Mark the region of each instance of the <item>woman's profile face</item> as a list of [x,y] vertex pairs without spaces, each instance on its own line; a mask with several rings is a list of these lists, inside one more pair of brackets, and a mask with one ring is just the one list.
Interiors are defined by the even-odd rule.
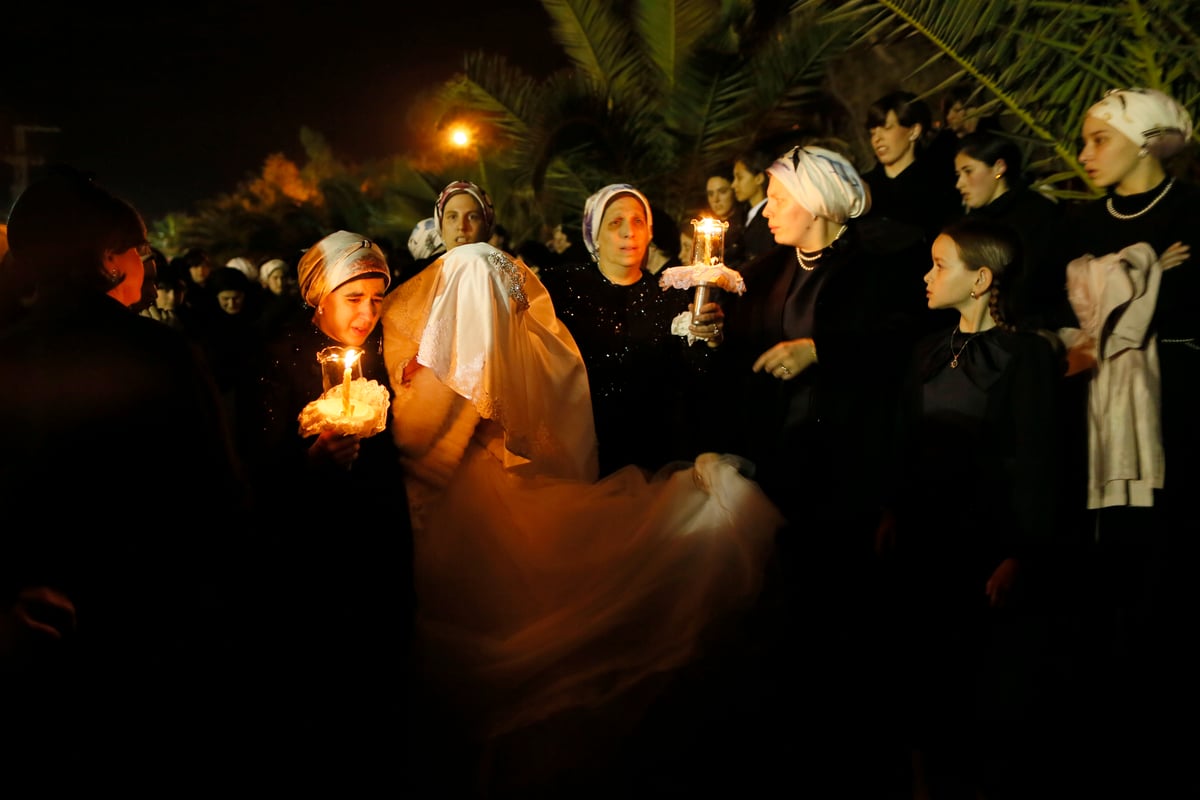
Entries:
[[326,296],[321,303],[321,313],[317,315],[318,325],[324,333],[344,345],[361,347],[379,321],[386,288],[383,277],[370,276],[346,282]]
[[761,191],[762,183],[765,178],[761,173],[754,173],[741,161],[736,161],[733,168],[733,179],[731,184],[738,202],[749,202]]
[[644,262],[651,235],[651,231],[644,207],[638,199],[630,195],[622,195],[610,202],[604,212],[596,241],[599,260],[602,264],[629,269],[640,268]]
[[117,274],[124,274],[124,280],[107,293],[128,307],[132,307],[143,299],[142,293],[146,275],[146,266],[142,259],[142,246],[135,246],[119,253],[110,251],[106,255],[106,272]]
[[1082,128],[1083,147],[1078,158],[1092,181],[1097,187],[1105,188],[1119,183],[1139,164],[1139,146],[1119,131],[1096,117],[1090,115],[1085,118]]
[[794,198],[789,190],[782,185],[781,181],[773,180],[768,183],[767,200],[762,213],[768,221],[770,230],[778,244],[795,247],[801,247],[808,232],[812,229],[815,217]]
[[1000,168],[1001,162],[991,166],[960,151],[955,157],[956,188],[960,193],[967,208],[976,209],[987,206],[1007,188]]
[[968,301],[978,273],[968,269],[962,260],[955,241],[946,235],[941,233],[935,240],[931,248],[933,265],[923,278],[926,285],[927,305],[931,309],[957,308]]

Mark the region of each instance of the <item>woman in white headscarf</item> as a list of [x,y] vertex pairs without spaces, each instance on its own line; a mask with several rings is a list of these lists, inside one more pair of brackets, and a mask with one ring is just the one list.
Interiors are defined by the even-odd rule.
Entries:
[[[856,724],[815,754],[816,760],[888,763],[886,755],[861,756],[884,743],[867,739],[891,728],[878,716],[884,698],[871,692],[882,687],[866,666],[881,661],[882,615],[872,599],[879,586],[870,551],[878,519],[880,465],[904,363],[915,332],[910,308],[920,312],[921,285],[888,259],[865,252],[857,226],[870,207],[870,192],[852,164],[839,153],[818,146],[794,147],[768,167],[767,202],[763,213],[779,247],[772,254],[744,266],[745,294],[726,301],[725,342],[718,351],[725,360],[725,400],[713,400],[734,411],[733,441],[722,448],[744,454],[755,466],[755,478],[784,513],[790,526],[777,547],[785,604],[806,636],[779,643],[784,652],[823,652],[824,658],[806,661],[805,677],[783,675],[779,703],[785,714],[802,714],[816,725],[835,729],[849,718]],[[856,786],[849,793],[874,795],[880,787]],[[822,701],[811,692],[814,684],[822,686]]]
[[[1087,665],[1104,687],[1102,693],[1126,704],[1116,711],[1180,705],[1182,697],[1192,698],[1185,714],[1197,712],[1193,647],[1181,649],[1200,610],[1194,597],[1194,567],[1200,554],[1192,527],[1178,522],[1195,514],[1190,495],[1200,483],[1200,266],[1191,256],[1200,218],[1200,188],[1169,171],[1169,160],[1195,138],[1191,115],[1178,101],[1160,91],[1136,88],[1109,91],[1088,110],[1081,127],[1083,145],[1079,158],[1092,182],[1107,193],[1072,210],[1060,265],[1065,268],[1070,311],[1060,332],[1073,348],[1072,368],[1080,370],[1080,393],[1087,393],[1087,415],[1074,418],[1078,432],[1073,474],[1088,487],[1070,498],[1077,507],[1088,504],[1083,528],[1099,571],[1092,577],[1101,594],[1088,598],[1094,609],[1108,609],[1093,626],[1106,636],[1097,646],[1121,673],[1120,679]],[[1123,728],[1141,731],[1159,727],[1150,723]],[[1158,794],[1179,793],[1178,784]]]
[[[673,334],[672,323],[676,315],[686,314],[691,293],[663,290],[647,265],[653,229],[652,205],[642,192],[628,183],[607,184],[586,199],[581,236],[591,259],[579,263],[558,265],[541,277],[554,302],[555,310],[575,339],[587,368],[599,450],[600,474],[604,476],[632,462],[652,471],[675,459],[695,457],[696,434],[702,431],[687,415],[695,406],[690,401],[703,379],[711,354],[708,346]],[[720,329],[719,315],[709,313],[699,318],[706,334]],[[660,418],[659,411],[671,411],[670,425]]]
[[587,373],[573,338],[557,317],[544,285],[524,264],[485,243],[458,246],[388,295],[383,320],[386,362],[396,396],[393,433],[403,455],[414,525],[419,649],[422,670],[439,701],[457,709],[466,730],[480,742],[532,728],[568,736],[554,721],[624,705],[649,678],[690,661],[712,622],[748,604],[755,597],[780,518],[756,486],[739,473],[740,459],[709,454],[655,477],[632,465],[596,482],[597,460]]
[[404,493],[395,491],[403,479],[394,442],[386,431],[387,419],[370,426],[348,426],[336,419],[314,425],[306,411],[327,389],[318,354],[327,347],[354,347],[362,354],[353,364],[353,379],[365,379],[353,408],[374,388],[376,400],[389,394],[378,322],[392,274],[382,249],[365,235],[339,230],[319,240],[302,255],[296,269],[307,315],[287,322],[265,346],[241,429],[267,549],[256,563],[247,552],[247,569],[258,569],[267,607],[258,641],[263,645],[258,660],[271,676],[263,690],[263,702],[279,703],[279,734],[289,738],[283,748],[298,758],[344,757],[347,751],[362,752],[378,734],[350,721],[368,707],[389,715],[401,715],[412,616],[411,535]]

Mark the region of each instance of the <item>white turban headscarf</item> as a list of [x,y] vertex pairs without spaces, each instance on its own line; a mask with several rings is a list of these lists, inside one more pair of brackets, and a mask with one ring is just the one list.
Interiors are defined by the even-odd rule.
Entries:
[[391,273],[382,250],[365,236],[342,230],[326,236],[305,252],[298,263],[297,270],[300,289],[306,303],[313,308],[318,308],[322,300],[330,293],[348,281],[370,275],[378,275],[384,279],[385,290],[390,283]]
[[645,210],[647,225],[652,232],[653,228],[652,215],[650,204],[644,194],[630,184],[620,183],[605,186],[589,197],[585,202],[582,233],[585,246],[594,259],[599,259],[597,241],[601,224],[605,210],[613,200],[622,195],[630,195],[639,200]]
[[1157,158],[1166,158],[1180,151],[1191,137],[1193,131],[1192,120],[1187,110],[1174,99],[1160,91],[1142,88],[1111,90],[1087,111],[1087,116],[1093,116],[1113,127],[1137,145],[1145,148]]
[[798,203],[815,216],[840,224],[864,214],[870,209],[870,193],[862,178],[850,162],[837,153],[820,147],[811,146],[794,148],[767,168],[768,174],[785,186]]

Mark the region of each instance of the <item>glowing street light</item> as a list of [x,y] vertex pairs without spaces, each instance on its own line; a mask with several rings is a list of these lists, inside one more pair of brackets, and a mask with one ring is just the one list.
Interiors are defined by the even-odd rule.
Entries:
[[456,124],[449,130],[449,141],[452,146],[465,151],[473,146],[477,159],[480,176],[480,184],[487,190],[487,177],[482,152],[473,134],[473,130],[465,124]]

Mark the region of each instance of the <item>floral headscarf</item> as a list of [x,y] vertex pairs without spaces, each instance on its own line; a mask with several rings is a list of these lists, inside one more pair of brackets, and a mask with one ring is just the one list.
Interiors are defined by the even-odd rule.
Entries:
[[348,281],[370,275],[377,275],[384,278],[385,290],[391,281],[391,273],[382,249],[363,235],[342,230],[326,236],[303,254],[297,268],[300,289],[306,303],[313,308],[318,308],[322,300],[330,293]]
[[823,148],[811,146],[794,148],[766,169],[770,176],[785,186],[799,204],[815,216],[840,224],[869,212],[871,203],[869,190],[857,171],[843,156]]

